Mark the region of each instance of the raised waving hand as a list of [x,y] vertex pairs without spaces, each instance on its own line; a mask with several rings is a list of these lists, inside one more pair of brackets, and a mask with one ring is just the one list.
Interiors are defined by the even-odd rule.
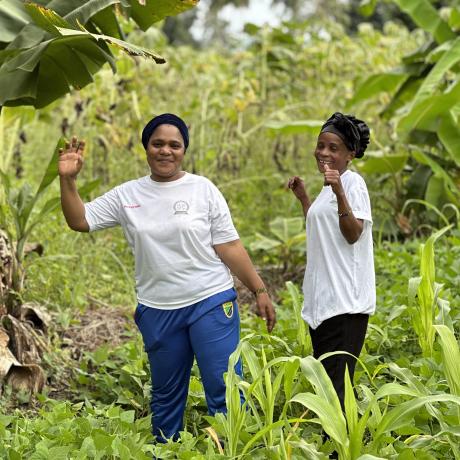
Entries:
[[85,141],[79,141],[77,137],[73,136],[70,142],[67,142],[64,149],[60,149],[59,153],[58,172],[61,177],[76,178],[80,171],[83,165],[84,160],[83,155],[85,147]]

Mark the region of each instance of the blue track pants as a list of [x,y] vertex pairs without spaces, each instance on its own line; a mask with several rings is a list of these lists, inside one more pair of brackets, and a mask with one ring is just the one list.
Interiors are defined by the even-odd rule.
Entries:
[[[239,315],[236,300],[236,292],[233,288],[212,296],[190,306],[173,310],[162,310],[138,304],[134,318],[142,336],[151,367],[152,387],[151,409],[152,413],[152,430],[157,441],[162,442],[171,437],[176,437],[183,426],[183,416],[187,399],[190,376],[194,358],[196,358],[203,384],[209,413],[213,415],[217,412],[226,412],[225,397],[225,386],[223,375],[228,369],[229,356],[237,347],[239,340]],[[241,362],[236,365],[236,372],[241,375]]]

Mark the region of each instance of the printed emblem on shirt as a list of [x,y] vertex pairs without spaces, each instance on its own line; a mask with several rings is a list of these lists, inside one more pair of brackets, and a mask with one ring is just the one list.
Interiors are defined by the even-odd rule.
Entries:
[[227,318],[231,318],[233,315],[233,303],[231,302],[227,302],[223,304],[222,303],[222,307],[224,312],[227,317]]
[[177,214],[188,214],[189,206],[189,204],[185,201],[179,200],[181,201],[176,201],[173,206],[175,216]]

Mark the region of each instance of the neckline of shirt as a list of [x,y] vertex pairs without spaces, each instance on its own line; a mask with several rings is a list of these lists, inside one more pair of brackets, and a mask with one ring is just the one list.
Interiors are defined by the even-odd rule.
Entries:
[[165,188],[174,187],[182,184],[188,180],[191,176],[188,172],[184,171],[184,175],[180,178],[173,181],[169,181],[163,182],[153,180],[150,176],[145,176],[145,179],[149,186],[157,188]]

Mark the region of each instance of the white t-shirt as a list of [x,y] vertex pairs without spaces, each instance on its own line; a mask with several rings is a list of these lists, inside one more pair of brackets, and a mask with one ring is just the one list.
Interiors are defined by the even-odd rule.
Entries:
[[307,264],[303,283],[304,301],[302,317],[314,330],[326,319],[345,313],[361,313],[372,314],[375,310],[376,301],[372,230],[372,220],[370,202],[366,185],[362,177],[357,173],[347,170],[340,177],[348,201],[355,217],[363,220],[363,232],[354,244],[349,244],[340,231],[337,198],[330,186],[325,185],[308,210],[306,221],[307,249]]
[[187,173],[179,179],[169,182],[155,182],[148,176],[121,184],[93,201],[85,204],[85,216],[91,231],[121,225],[127,240],[133,251],[135,260],[135,277],[138,303],[160,309],[176,309],[190,305],[233,286],[233,280],[229,270],[215,252],[213,245],[237,240],[239,236],[233,224],[227,203],[215,185],[205,177]]

